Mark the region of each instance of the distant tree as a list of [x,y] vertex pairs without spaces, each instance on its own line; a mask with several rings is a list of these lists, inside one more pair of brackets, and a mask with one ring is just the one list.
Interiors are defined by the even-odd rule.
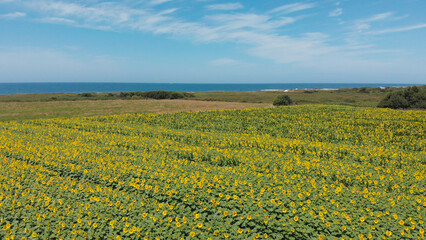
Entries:
[[384,99],[383,98],[377,106],[383,108],[404,109],[426,109],[426,86],[416,87],[418,86],[412,86],[414,87],[409,87],[402,90],[397,91],[389,93]]
[[280,106],[291,105],[292,103],[292,101],[288,95],[281,95],[277,96],[273,102],[273,105],[276,106]]

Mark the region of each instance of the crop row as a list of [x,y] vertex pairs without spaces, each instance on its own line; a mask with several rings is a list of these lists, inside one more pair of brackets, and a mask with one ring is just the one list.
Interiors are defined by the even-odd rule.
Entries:
[[21,122],[3,122],[0,127],[0,237],[15,239],[28,238],[125,239],[192,239],[244,239],[261,238],[284,239],[419,239],[424,238],[426,203],[425,113],[421,111],[401,111],[333,106],[290,107],[142,115],[138,114],[81,118],[36,120]]

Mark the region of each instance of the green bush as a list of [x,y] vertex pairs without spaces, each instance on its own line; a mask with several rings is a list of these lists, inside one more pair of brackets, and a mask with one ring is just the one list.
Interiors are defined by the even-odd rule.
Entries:
[[273,102],[273,105],[276,106],[283,106],[292,104],[292,101],[288,95],[280,95],[278,96],[277,96]]
[[180,92],[168,91],[164,91],[160,90],[158,91],[138,92],[120,92],[119,97],[125,99],[130,99],[128,98],[135,99],[145,98],[154,99],[178,99],[194,97],[194,95],[190,93]]
[[144,97],[154,99],[173,99],[184,98],[184,97],[182,93],[166,91],[149,91],[151,92],[146,92],[144,95]]
[[78,95],[81,95],[79,96],[86,97],[94,97],[94,94],[92,93],[82,93]]
[[409,87],[402,90],[397,91],[390,93],[383,99],[382,99],[378,105],[378,107],[384,108],[403,109],[426,109],[426,86],[416,87],[418,86],[412,86],[414,87]]

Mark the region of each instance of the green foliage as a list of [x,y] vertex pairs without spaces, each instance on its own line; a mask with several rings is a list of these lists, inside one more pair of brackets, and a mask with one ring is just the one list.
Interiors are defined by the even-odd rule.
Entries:
[[273,105],[276,106],[282,106],[291,105],[292,103],[292,101],[288,95],[281,95],[277,96],[273,102]]
[[318,90],[306,90],[302,92],[304,93],[308,93],[309,94],[318,92]]
[[92,93],[83,93],[79,94],[81,97],[92,97],[95,95]]
[[164,91],[160,90],[158,91],[138,92],[121,92],[119,93],[119,97],[123,99],[134,98],[141,98],[160,99],[180,99],[194,97],[194,95],[190,93],[180,92],[168,91]]
[[189,97],[191,94],[179,92],[163,91],[152,91],[148,92],[145,92],[144,96],[147,98],[158,99],[176,99]]
[[342,88],[334,91],[337,91],[335,92],[360,93],[368,94],[377,93],[388,93],[392,92],[397,91],[398,88],[394,87],[361,87],[359,88]]
[[389,94],[383,99],[379,102],[378,107],[384,108],[403,109],[426,109],[426,87],[424,86],[420,87],[415,86],[409,87],[399,91],[393,92]]

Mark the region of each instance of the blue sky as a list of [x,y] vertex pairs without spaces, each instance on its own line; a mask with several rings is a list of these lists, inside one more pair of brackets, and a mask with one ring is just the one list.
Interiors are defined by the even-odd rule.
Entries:
[[183,83],[297,83],[301,82],[370,83],[409,83],[426,84],[426,0],[333,0],[311,1],[271,0],[222,1],[216,0],[129,0],[117,1],[79,0],[75,1],[31,0],[0,0],[0,82],[140,82]]

